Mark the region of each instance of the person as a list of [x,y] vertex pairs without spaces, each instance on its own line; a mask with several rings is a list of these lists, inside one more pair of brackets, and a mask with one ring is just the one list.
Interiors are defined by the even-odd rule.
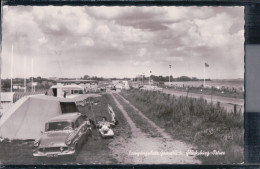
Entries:
[[101,122],[99,122],[99,126],[100,128],[105,125],[109,127],[110,129],[110,123],[108,122],[106,117],[103,117]]
[[64,98],[66,98],[66,91],[64,91]]
[[107,133],[110,128],[110,124],[107,120],[106,117],[103,117],[101,123],[100,121],[98,125],[99,127],[101,132],[106,133]]

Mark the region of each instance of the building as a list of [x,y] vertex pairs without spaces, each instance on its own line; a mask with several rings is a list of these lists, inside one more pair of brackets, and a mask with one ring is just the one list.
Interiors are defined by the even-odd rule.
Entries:
[[39,85],[39,82],[35,82],[31,83],[33,82],[28,82],[27,85],[27,87],[31,88],[32,86],[35,87]]
[[13,103],[13,100],[14,92],[1,92],[1,103]]
[[50,77],[49,80],[56,81],[58,81],[60,79],[56,77]]
[[13,84],[13,89],[16,90],[22,90],[26,89],[26,85],[25,87],[24,84],[18,83],[20,84]]
[[78,85],[84,88],[86,91],[95,90],[98,88],[98,81],[94,80],[79,80],[76,79],[72,80],[63,80],[57,81],[57,85],[59,86],[60,84],[60,86],[69,85]]
[[127,89],[126,90],[130,89],[129,82],[126,80],[115,80],[113,81],[112,82],[113,85],[116,89],[117,90]]
[[120,81],[118,80],[112,80],[112,85],[116,86],[119,82],[120,84]]

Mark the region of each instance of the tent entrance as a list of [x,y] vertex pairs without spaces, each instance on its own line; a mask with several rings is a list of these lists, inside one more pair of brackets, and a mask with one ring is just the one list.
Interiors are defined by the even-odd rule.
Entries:
[[56,98],[57,96],[57,88],[52,88],[53,94]]
[[79,112],[79,111],[75,103],[76,102],[60,102],[61,109],[62,113],[68,113],[75,112]]

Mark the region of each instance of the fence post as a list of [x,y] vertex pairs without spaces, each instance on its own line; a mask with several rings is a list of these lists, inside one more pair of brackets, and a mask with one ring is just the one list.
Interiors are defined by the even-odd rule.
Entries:
[[186,98],[188,98],[189,90],[190,90],[188,86]]
[[237,106],[238,105],[234,104],[234,113],[236,116],[237,112]]
[[218,100],[217,105],[218,109],[220,106],[220,102]]

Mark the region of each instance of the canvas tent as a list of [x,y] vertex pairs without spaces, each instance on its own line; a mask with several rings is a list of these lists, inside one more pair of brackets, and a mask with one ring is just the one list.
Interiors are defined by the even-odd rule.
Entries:
[[27,96],[22,98],[15,103],[9,112],[2,116],[0,120],[0,137],[4,138],[15,139],[23,139],[21,140],[30,139],[38,139],[41,135],[40,131],[44,131],[45,126],[45,122],[49,119],[63,113],[68,113],[68,110],[78,111],[75,102],[81,99],[85,99],[89,97],[93,97],[95,95],[84,95],[79,98],[71,99],[59,98],[50,96],[42,95],[35,95],[33,96]]

